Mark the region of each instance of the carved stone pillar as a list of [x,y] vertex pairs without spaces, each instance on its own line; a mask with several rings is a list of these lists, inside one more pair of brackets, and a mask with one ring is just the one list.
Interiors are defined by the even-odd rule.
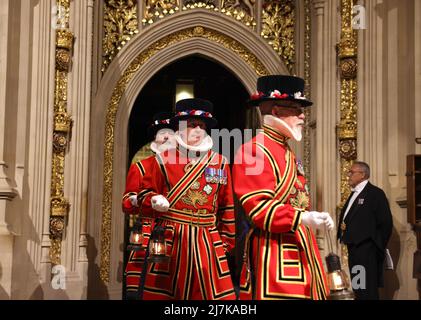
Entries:
[[7,101],[8,75],[4,70],[6,70],[11,57],[8,56],[8,44],[11,33],[9,29],[10,21],[11,6],[9,1],[0,1],[0,55],[0,82],[0,242],[1,268],[0,285],[8,296],[0,296],[0,299],[6,299],[10,297],[11,291],[12,262],[13,260],[13,246],[14,236],[10,230],[10,226],[7,221],[6,213],[7,205],[16,195],[16,191],[11,184],[7,172],[8,165],[7,164],[6,142],[8,129],[6,119],[8,105]]
[[55,27],[56,31],[55,83],[54,98],[54,112],[53,145],[51,182],[50,217],[50,236],[51,240],[50,257],[52,265],[57,265],[61,263],[61,245],[69,204],[68,200],[64,196],[64,167],[65,155],[72,121],[70,116],[67,112],[67,106],[68,74],[70,67],[73,44],[73,34],[69,29],[70,0],[56,0],[57,18]]
[[[337,166],[336,153],[335,131],[337,112],[337,95],[336,86],[337,82],[336,73],[336,58],[335,45],[337,41],[337,26],[334,19],[337,15],[337,1],[333,1],[313,0],[314,16],[314,25],[313,40],[314,52],[312,70],[312,99],[314,103],[311,111],[314,116],[312,123],[315,130],[315,140],[311,156],[315,159],[315,163],[313,175],[312,192],[313,202],[316,210],[329,212],[334,219],[337,191],[337,186],[336,175],[332,169]],[[317,235],[321,250],[332,250],[335,248],[328,248],[325,242],[328,238],[325,232],[318,232]],[[328,253],[323,251],[322,255]]]
[[357,63],[357,33],[352,27],[352,9],[354,2],[353,0],[341,0],[341,39],[338,45],[338,51],[340,78],[341,86],[340,109],[340,122],[338,126],[338,132],[340,163],[340,172],[341,176],[340,191],[341,196],[340,207],[342,207],[349,195],[350,191],[347,181],[348,181],[347,174],[353,162],[357,157]]
[[2,1],[0,5],[0,17],[2,22],[0,25],[0,70],[4,70],[0,73],[0,203],[0,234],[9,234],[5,220],[5,210],[6,202],[11,200],[16,196],[16,192],[10,182],[10,178],[8,177],[7,170],[8,166],[6,156],[6,146],[7,132],[8,130],[6,120],[8,102],[7,102],[8,74],[3,71],[8,69],[7,67],[11,57],[8,56],[8,43],[10,34],[9,23],[10,18],[9,15],[12,10],[9,6],[9,1]]
[[[339,63],[340,81],[340,122],[337,128],[340,162],[340,201],[337,212],[339,217],[339,213],[350,193],[350,188],[348,184],[348,178],[347,174],[352,164],[357,158],[357,34],[352,25],[352,12],[354,0],[341,0],[341,36],[340,41],[337,46],[337,50]],[[348,271],[348,254],[345,246],[341,247],[341,258],[345,269]],[[337,226],[339,222],[337,219]]]

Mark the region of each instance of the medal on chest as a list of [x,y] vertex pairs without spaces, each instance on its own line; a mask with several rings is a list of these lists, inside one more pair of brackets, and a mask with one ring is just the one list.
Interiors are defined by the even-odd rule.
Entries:
[[200,183],[199,181],[195,181],[191,186],[191,189],[194,190],[198,190],[200,187]]
[[297,159],[296,162],[297,170],[299,174],[304,176],[305,174],[303,165],[301,160],[299,159]]
[[223,184],[223,185],[227,184],[227,175],[226,171],[222,169],[210,168],[206,168],[205,171],[205,179],[208,184]]
[[203,189],[204,192],[208,195],[210,195],[211,194],[213,189],[212,188],[208,183]]

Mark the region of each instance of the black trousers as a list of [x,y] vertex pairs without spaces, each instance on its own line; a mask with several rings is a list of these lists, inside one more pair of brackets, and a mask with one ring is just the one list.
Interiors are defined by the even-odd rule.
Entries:
[[348,259],[352,285],[356,300],[379,300],[379,295],[378,288],[382,286],[383,268],[383,262],[384,258],[372,240],[367,240],[357,246],[350,244],[347,245],[348,249]]

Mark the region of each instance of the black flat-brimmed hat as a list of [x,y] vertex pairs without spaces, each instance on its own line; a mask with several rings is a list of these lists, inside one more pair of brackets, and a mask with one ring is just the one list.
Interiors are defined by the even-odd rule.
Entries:
[[159,112],[161,113],[154,114],[153,117],[152,122],[148,128],[148,133],[149,137],[153,140],[154,139],[157,132],[162,129],[167,128],[174,130],[174,126],[171,124],[170,120],[174,115],[174,113],[170,112]]
[[305,98],[303,94],[304,90],[304,79],[298,77],[286,75],[272,75],[268,76],[264,76],[257,79],[257,92],[252,95],[248,101],[248,104],[256,106],[265,101],[289,101],[298,103],[302,107],[307,107],[312,105],[313,103]]
[[205,122],[207,129],[211,129],[217,126],[217,121],[212,114],[213,110],[213,106],[212,102],[204,99],[198,98],[180,99],[176,104],[176,109],[175,116],[171,120],[171,124],[178,125],[179,121],[186,120],[192,118],[196,118],[201,120]]

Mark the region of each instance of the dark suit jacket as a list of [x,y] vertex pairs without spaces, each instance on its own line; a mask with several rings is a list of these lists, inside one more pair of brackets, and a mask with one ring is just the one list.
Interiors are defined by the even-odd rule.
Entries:
[[373,279],[367,284],[371,289],[366,291],[371,293],[366,297],[374,299],[374,296],[370,296],[376,288],[383,286],[383,266],[386,247],[392,231],[393,224],[391,211],[385,193],[379,188],[368,182],[364,189],[362,190],[353,203],[345,219],[346,228],[343,233],[340,227],[349,199],[342,210],[340,217],[337,236],[344,244],[348,245],[349,255],[350,253],[349,265],[351,269],[354,263],[359,264],[363,261],[367,271],[367,275]]
[[346,229],[342,234],[340,226],[347,206],[347,202],[341,212],[338,229],[338,237],[344,244],[352,244],[356,246],[369,239],[373,241],[380,252],[384,254],[387,244],[391,234],[393,225],[392,216],[387,198],[383,190],[375,186],[368,182],[366,186],[360,193],[353,203],[345,219]]

